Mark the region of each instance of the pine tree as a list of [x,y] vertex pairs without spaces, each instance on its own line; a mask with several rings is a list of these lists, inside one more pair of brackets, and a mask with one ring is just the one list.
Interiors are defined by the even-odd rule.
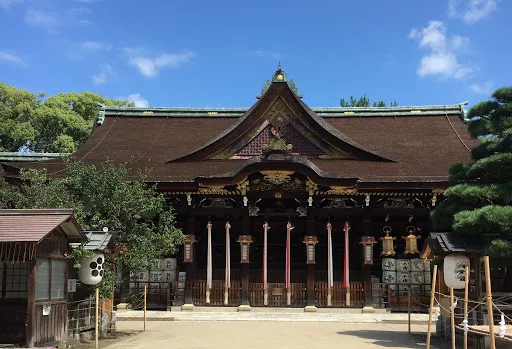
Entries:
[[473,161],[454,165],[450,169],[449,179],[452,186],[445,191],[445,199],[432,213],[434,227],[438,230],[451,226],[454,231],[471,238],[473,236],[484,235],[489,242],[485,247],[490,256],[491,262],[507,267],[504,287],[511,289],[512,283],[512,206],[512,87],[505,87],[496,90],[492,95],[492,100],[481,102],[470,109],[468,114],[469,120],[468,129],[472,136],[481,140],[481,144],[472,150],[471,155]]

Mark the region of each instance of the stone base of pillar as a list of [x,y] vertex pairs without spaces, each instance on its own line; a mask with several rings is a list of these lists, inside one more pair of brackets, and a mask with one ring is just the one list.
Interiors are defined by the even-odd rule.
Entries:
[[119,303],[117,306],[117,311],[119,312],[131,310],[130,308],[131,308],[129,304],[127,303]]
[[376,311],[374,307],[370,306],[366,306],[362,308],[362,313],[375,313],[375,311]]
[[242,305],[238,306],[238,311],[251,311],[251,306],[249,305]]
[[304,312],[317,312],[318,310],[316,306],[307,306],[304,308]]
[[195,307],[194,304],[185,304],[183,305],[182,305],[181,309],[184,311],[193,311]]

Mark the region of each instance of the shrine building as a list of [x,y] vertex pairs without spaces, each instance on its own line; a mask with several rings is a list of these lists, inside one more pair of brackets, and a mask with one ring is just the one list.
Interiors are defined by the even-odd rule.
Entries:
[[[175,270],[166,279],[164,267],[133,274],[130,284],[133,289],[147,283],[154,297],[174,297],[176,305],[180,296],[171,283],[184,284],[181,301],[185,310],[201,305],[238,306],[240,310],[266,306],[301,307],[313,311],[319,307],[355,307],[369,309],[405,299],[408,288],[420,295],[430,292],[430,268],[418,257],[425,239],[431,231],[429,210],[442,200],[442,193],[448,186],[448,170],[452,164],[470,160],[470,150],[478,143],[467,133],[464,104],[421,106],[310,108],[288,83],[286,74],[279,66],[270,83],[251,108],[140,108],[103,106],[89,138],[73,156],[81,162],[98,164],[108,158],[117,163],[128,163],[134,179],[140,169],[152,169],[146,180],[164,194],[177,217],[177,224],[187,236],[182,252],[177,256]],[[54,179],[65,175],[63,162],[54,159],[34,163],[32,167],[46,167]],[[17,162],[3,163],[6,176],[16,168]]]

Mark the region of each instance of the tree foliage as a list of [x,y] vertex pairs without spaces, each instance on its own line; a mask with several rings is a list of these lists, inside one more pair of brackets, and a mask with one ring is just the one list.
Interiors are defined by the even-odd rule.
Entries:
[[[340,102],[340,106],[343,107],[371,107],[369,106],[376,107],[384,107],[388,106],[384,101],[375,101],[371,102],[369,98],[365,95],[364,95],[358,99],[353,96],[350,96],[349,100],[345,100],[344,98],[341,98]],[[392,107],[394,106],[398,106],[398,102],[397,101],[393,101],[388,105]]]
[[449,178],[452,185],[444,194],[445,200],[433,211],[432,215],[435,228],[440,229],[446,229],[451,226],[454,231],[471,236],[485,234],[494,236],[492,242],[487,248],[495,260],[512,262],[512,195],[512,87],[505,87],[497,90],[492,95],[493,99],[476,104],[469,111],[468,116],[470,120],[468,128],[472,136],[481,140],[481,144],[472,150],[471,155],[473,161],[452,166]]
[[[148,268],[152,260],[175,253],[177,246],[181,244],[184,237],[181,231],[174,226],[174,214],[166,204],[164,197],[145,185],[143,173],[135,180],[125,181],[129,168],[125,165],[116,166],[109,162],[97,166],[69,161],[66,166],[67,178],[48,181],[44,171],[27,170],[22,172],[22,183],[19,187],[10,185],[0,180],[0,208],[74,208],[75,217],[84,229],[100,231],[105,227],[118,233],[116,250],[111,256],[116,264],[126,271]],[[111,294],[113,281],[107,275],[102,290],[107,296]],[[120,252],[124,243],[127,247],[124,252]],[[115,278],[115,273],[109,273],[110,277]]]
[[45,93],[35,93],[13,87],[6,84],[0,83],[0,139],[0,151],[17,151],[21,148],[31,151],[44,152],[56,152],[67,153],[74,152],[85,140],[89,135],[93,125],[94,118],[98,115],[100,108],[99,103],[111,106],[134,106],[132,102],[112,100],[91,92],[73,93],[63,93],[44,99]]

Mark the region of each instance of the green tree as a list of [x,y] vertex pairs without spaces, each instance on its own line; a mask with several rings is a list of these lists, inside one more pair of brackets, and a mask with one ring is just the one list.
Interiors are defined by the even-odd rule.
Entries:
[[24,146],[29,151],[46,152],[59,152],[66,153],[74,152],[88,137],[92,129],[94,117],[98,115],[100,108],[99,103],[110,106],[135,106],[132,102],[107,99],[100,95],[89,92],[60,94],[44,99],[45,93],[37,94],[0,83],[0,125],[0,151],[17,151]]
[[[183,240],[184,236],[181,231],[174,226],[174,215],[172,209],[168,207],[163,195],[156,193],[153,187],[148,188],[144,180],[145,174],[139,175],[135,180],[125,180],[130,170],[126,165],[116,166],[109,162],[105,162],[98,166],[69,161],[66,166],[67,177],[48,181],[44,171],[27,170],[22,172],[22,184],[15,187],[0,180],[0,208],[66,208],[73,207],[77,221],[87,230],[100,230],[105,226],[119,234],[116,240],[117,250],[111,256],[117,265],[125,272],[149,267],[152,260],[174,253]],[[117,280],[112,268],[105,271],[107,275],[102,282],[101,290],[104,295],[110,295]],[[126,251],[120,253],[123,243],[127,246]]]
[[446,229],[451,226],[453,230],[469,237],[480,235],[487,236],[489,242],[486,247],[493,263],[498,263],[507,267],[507,273],[505,287],[510,289],[512,285],[512,275],[511,271],[512,263],[512,87],[505,87],[496,90],[492,95],[492,100],[482,102],[473,106],[469,111],[468,116],[470,120],[468,128],[472,136],[481,140],[481,144],[472,150],[471,155],[473,161],[454,165],[450,168],[449,180],[452,185],[444,193],[445,199],[432,213],[435,229]]
[[[385,102],[381,100],[382,101],[375,101],[371,102],[369,98],[365,95],[364,95],[358,99],[357,100],[354,96],[350,96],[350,98],[348,101],[343,98],[341,98],[340,102],[340,106],[343,107],[371,107],[369,106],[376,107],[385,107],[387,106]],[[389,104],[390,107],[398,106],[398,101],[394,101]]]

